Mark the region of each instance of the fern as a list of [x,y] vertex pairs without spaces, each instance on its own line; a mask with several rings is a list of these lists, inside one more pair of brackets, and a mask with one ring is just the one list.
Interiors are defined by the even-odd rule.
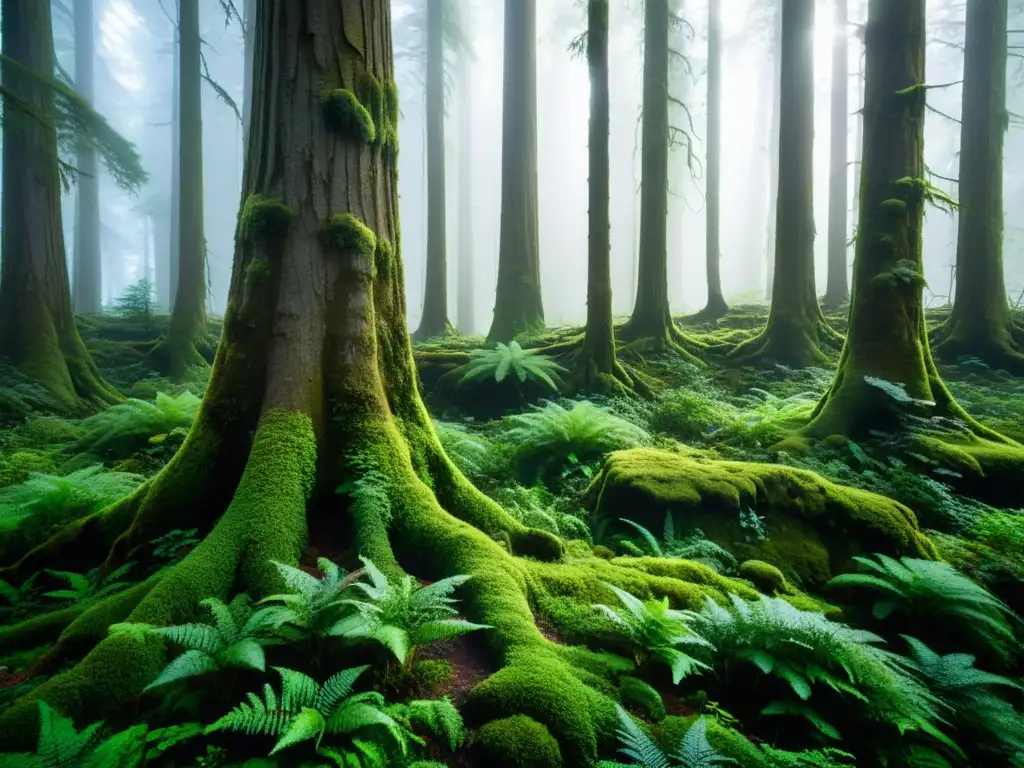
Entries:
[[535,350],[524,349],[514,340],[507,345],[499,343],[492,349],[483,349],[473,350],[470,354],[470,362],[463,368],[460,384],[491,378],[498,383],[505,381],[510,374],[521,383],[532,380],[541,382],[557,393],[561,383],[558,375],[566,370],[551,358]]
[[451,594],[457,587],[469,580],[469,575],[456,575],[422,587],[410,575],[405,575],[396,582],[391,582],[368,558],[360,558],[370,582],[355,582],[354,588],[362,593],[361,599],[343,601],[353,612],[339,621],[328,631],[329,635],[352,640],[373,640],[383,645],[404,665],[411,664],[415,649],[419,646],[442,640],[453,639],[469,632],[491,628],[452,617],[458,615]]
[[327,558],[318,558],[317,565],[324,575],[318,578],[293,566],[273,561],[288,592],[272,595],[263,599],[260,603],[280,603],[287,611],[287,624],[298,629],[303,633],[325,636],[336,622],[344,604],[341,596],[364,574],[362,570],[348,574]]
[[579,401],[570,409],[552,402],[526,413],[509,416],[504,419],[503,441],[513,447],[513,460],[524,479],[532,482],[558,472],[568,464],[583,464],[597,460],[610,451],[633,447],[648,442],[649,436],[641,428],[588,401]]
[[609,619],[623,638],[629,644],[637,666],[642,667],[650,663],[660,663],[670,667],[673,684],[677,684],[685,677],[710,668],[681,650],[679,646],[692,645],[708,645],[704,639],[694,634],[688,629],[687,622],[696,617],[693,612],[670,609],[667,597],[659,601],[644,602],[632,594],[606,583],[623,604],[625,611],[601,604],[592,606]]
[[865,557],[853,558],[867,573],[843,574],[832,579],[827,586],[860,588],[882,593],[872,609],[875,616],[881,621],[897,611],[918,620],[955,622],[958,629],[981,640],[1002,656],[1007,657],[1016,644],[1014,632],[1008,620],[1016,617],[1008,607],[985,589],[944,562],[904,558],[898,560],[879,554],[876,561]]
[[447,749],[454,751],[462,746],[466,738],[466,732],[462,717],[449,698],[445,697],[437,700],[416,700],[405,703],[392,705],[387,708],[387,713],[406,728],[410,733],[414,733],[417,726],[442,740]]
[[697,718],[683,736],[679,743],[666,752],[644,731],[620,705],[616,705],[619,723],[616,733],[620,744],[619,752],[631,760],[633,764],[648,768],[710,768],[737,763],[737,761],[723,755],[710,744],[706,735],[706,723],[704,718]]
[[677,537],[671,513],[666,513],[662,542],[658,540],[650,530],[636,522],[626,518],[618,519],[636,530],[652,556],[690,560],[704,564],[721,573],[732,571],[738,566],[734,556],[714,542],[705,538],[702,530],[696,529],[686,537]]
[[377,692],[352,693],[354,683],[368,666],[340,670],[321,685],[302,673],[285,668],[275,667],[282,679],[281,694],[277,695],[269,684],[265,684],[263,699],[252,693],[247,694],[248,701],[240,704],[206,729],[206,734],[224,730],[241,732],[251,735],[265,735],[279,737],[270,752],[271,756],[288,747],[314,739],[319,750],[321,739],[326,735],[340,735],[350,737],[358,750],[360,746],[357,734],[371,728],[385,730],[402,755],[406,752],[409,735],[400,723],[387,714],[383,697]]
[[68,588],[55,590],[45,593],[45,597],[62,600],[70,600],[77,603],[102,598],[123,590],[131,586],[130,582],[119,580],[124,576],[136,565],[130,562],[121,566],[100,579],[98,569],[94,569],[86,574],[45,569],[46,573],[67,582]]
[[76,452],[112,458],[124,458],[145,447],[151,437],[168,433],[177,428],[189,428],[197,415],[202,400],[190,392],[186,391],[174,396],[158,392],[153,402],[132,398],[104,410],[84,420],[81,425],[87,431],[75,446]]
[[287,609],[276,606],[255,610],[246,594],[238,594],[229,605],[216,598],[206,598],[199,603],[211,612],[212,623],[204,624],[196,623],[163,627],[139,623],[113,624],[108,632],[142,639],[148,635],[158,636],[183,649],[145,689],[149,689],[227,668],[255,669],[261,671],[265,669],[264,646],[278,641],[276,630],[292,615]]

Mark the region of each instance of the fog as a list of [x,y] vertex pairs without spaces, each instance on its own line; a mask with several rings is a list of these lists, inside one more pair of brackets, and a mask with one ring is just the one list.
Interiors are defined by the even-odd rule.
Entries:
[[[172,0],[96,0],[96,107],[118,131],[136,143],[151,179],[135,196],[121,191],[108,178],[101,181],[103,296],[108,303],[139,278],[154,279],[161,303],[169,302],[168,273],[172,249],[175,63]],[[588,76],[585,62],[569,53],[570,42],[585,29],[585,10],[574,0],[538,0],[537,51],[540,235],[544,306],[549,325],[582,322],[586,305]],[[460,258],[474,260],[474,328],[486,330],[493,305],[498,251],[501,161],[502,3],[495,0],[455,0],[474,58],[450,55],[446,129],[449,316],[457,321],[456,286]],[[766,0],[728,0],[724,7],[722,210],[722,272],[725,297],[731,302],[764,301],[772,213],[771,126],[777,116],[771,4]],[[203,50],[210,80],[203,87],[203,189],[210,311],[222,313],[225,305],[240,196],[243,149],[242,121],[244,54],[242,25],[211,0],[202,3]],[[704,304],[704,207],[706,0],[683,0],[674,4],[693,30],[675,30],[673,46],[688,60],[688,67],[675,60],[671,93],[687,105],[693,123],[677,108],[672,123],[688,132],[692,148],[676,147],[670,172],[670,296],[675,313],[694,311]],[[638,231],[642,41],[641,0],[613,0],[611,10],[611,103],[612,264],[615,314],[628,314],[634,300]],[[423,301],[425,243],[425,141],[422,56],[401,55],[396,64],[400,93],[400,212],[410,326],[417,326]],[[940,178],[957,176],[958,125],[964,8],[962,2],[931,0],[927,83],[952,86],[929,89],[925,158],[935,183],[956,196],[955,184]],[[815,202],[817,279],[821,292],[825,284],[829,136],[830,48],[833,34],[849,35],[850,97],[847,157],[857,161],[861,47],[854,25],[834,31],[830,3],[819,0],[815,34]],[[1013,115],[1024,113],[1021,61],[1011,50],[1009,107],[1012,114],[1005,155],[1006,255],[1007,287],[1013,301],[1024,291],[1024,230],[1013,213],[1024,204],[1024,139]],[[930,210],[925,225],[926,303],[944,303],[950,291],[956,236],[956,217]],[[423,0],[393,0],[395,50],[422,50],[421,27],[411,24]],[[73,28],[65,3],[53,2],[58,64],[74,79]],[[73,259],[74,187],[63,200],[68,259]],[[856,170],[853,166],[847,196],[853,237]],[[866,15],[864,0],[850,0],[852,23]],[[469,191],[460,203],[460,183],[468,179]]]

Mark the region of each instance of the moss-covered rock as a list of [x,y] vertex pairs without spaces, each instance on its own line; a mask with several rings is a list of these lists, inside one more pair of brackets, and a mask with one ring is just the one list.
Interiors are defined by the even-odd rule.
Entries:
[[650,685],[639,678],[627,676],[621,679],[619,693],[621,703],[627,708],[635,711],[656,722],[663,720],[666,715],[666,710],[660,694]]
[[[937,556],[933,544],[920,530],[913,511],[890,498],[835,484],[809,471],[779,465],[712,460],[691,452],[677,452],[644,448],[611,453],[589,491],[596,515],[622,516],[622,510],[629,510],[631,518],[652,529],[661,524],[668,509],[685,530],[700,528],[706,536],[742,559],[759,559],[777,567],[806,587],[823,585],[833,574],[846,568],[852,556],[866,551],[933,559]],[[763,537],[752,536],[749,528],[741,524],[741,513],[764,516]]]
[[563,763],[558,744],[545,726],[524,715],[516,715],[487,723],[476,734],[475,745],[480,757],[480,764],[502,768],[559,768]]
[[747,560],[739,565],[738,574],[741,578],[751,582],[760,592],[773,596],[781,594],[790,594],[794,591],[787,581],[781,570],[767,562],[756,560]]

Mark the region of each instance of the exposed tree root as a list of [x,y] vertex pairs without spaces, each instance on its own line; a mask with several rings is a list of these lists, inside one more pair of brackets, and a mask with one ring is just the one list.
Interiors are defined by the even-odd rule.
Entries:
[[691,316],[693,322],[705,322],[717,320],[729,313],[729,307],[727,303],[720,293],[712,293],[708,298],[706,305],[699,311]]
[[707,345],[688,336],[679,329],[666,312],[666,317],[657,322],[651,322],[645,318],[633,317],[619,328],[616,335],[619,340],[626,342],[625,350],[643,355],[665,355],[676,356],[686,361],[701,366],[705,365],[697,355],[707,351]]
[[760,333],[736,346],[728,355],[729,361],[735,364],[755,366],[768,365],[784,365],[795,368],[828,364],[832,361],[822,348],[834,347],[837,352],[843,342],[843,337],[829,326],[819,311],[816,316],[808,317],[803,313],[791,313],[773,309],[767,323]]
[[1010,322],[1007,327],[989,326],[980,327],[965,320],[958,320],[954,314],[941,326],[931,333],[932,353],[940,360],[951,362],[966,356],[977,358],[990,367],[1006,371],[1018,376],[1024,375],[1024,329]]

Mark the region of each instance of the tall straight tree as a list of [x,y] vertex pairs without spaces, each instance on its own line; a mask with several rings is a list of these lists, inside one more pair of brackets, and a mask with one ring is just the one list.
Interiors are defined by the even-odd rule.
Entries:
[[1015,325],[1011,316],[1005,285],[1003,261],[1004,206],[1003,201],[1003,157],[1004,135],[1008,125],[1006,98],[1008,0],[968,0],[967,7],[959,181],[960,208],[958,222],[955,299],[950,317],[936,333],[936,355],[947,360],[966,354],[980,359],[991,366],[1024,375],[1024,329]]
[[426,0],[426,84],[425,97],[426,107],[427,243],[423,310],[419,326],[414,335],[414,339],[423,340],[444,335],[452,331],[448,317],[446,208],[445,119],[445,60],[443,28],[446,0]]
[[770,29],[769,46],[772,55],[771,104],[771,116],[768,139],[768,168],[769,182],[767,190],[766,244],[765,297],[770,301],[772,297],[774,285],[778,201],[777,194],[780,172],[781,89],[782,37],[783,0],[773,0],[772,24]]
[[[81,313],[99,313],[102,309],[102,257],[100,235],[99,183],[97,153],[88,135],[80,135],[76,150],[76,161],[79,174],[77,183],[74,234],[72,285],[72,303],[75,311]],[[75,88],[80,96],[91,104],[94,99],[94,0],[76,0],[74,7]]]
[[538,207],[536,42],[536,0],[505,0],[503,72],[502,157],[501,202],[498,272],[494,313],[487,339],[488,344],[509,341],[518,334],[543,330],[544,318],[541,284]]
[[723,295],[721,282],[720,213],[721,125],[722,40],[721,13],[722,0],[710,0],[708,8],[707,116],[706,210],[706,268],[707,302],[700,315],[707,318],[719,318],[729,310]]
[[641,163],[640,227],[636,300],[631,317],[620,330],[619,337],[627,341],[642,341],[656,351],[671,351],[688,357],[692,354],[685,348],[698,346],[682,334],[671,319],[668,293],[667,252],[668,177],[669,135],[669,26],[673,21],[667,0],[646,0],[644,7],[644,49],[641,133],[642,152]]
[[847,273],[847,200],[848,178],[847,166],[848,124],[848,94],[849,74],[848,59],[849,39],[847,34],[848,14],[847,0],[834,0],[831,85],[829,182],[827,252],[827,280],[823,303],[826,307],[835,307],[845,302],[849,296]]
[[[467,47],[458,51],[459,112],[458,195],[458,266],[457,289],[457,322],[459,331],[467,336],[476,333],[475,318],[476,305],[475,298],[475,289],[473,209],[473,143],[472,75],[473,71],[471,51]],[[469,15],[463,8],[463,19]]]
[[2,80],[5,91],[3,123],[2,270],[0,274],[0,358],[5,358],[41,385],[60,406],[70,409],[96,408],[119,400],[121,396],[104,381],[82,341],[73,316],[61,218],[61,182],[58,167],[54,89],[49,85],[55,69],[50,3],[33,0],[2,0]]
[[838,337],[826,324],[817,299],[814,270],[813,169],[813,55],[814,3],[803,0],[782,0],[779,167],[786,172],[778,174],[776,215],[775,264],[771,307],[766,325],[758,335],[738,345],[731,353],[732,360],[746,364],[779,364],[797,367],[815,364],[827,360],[819,345]]
[[612,311],[612,293],[610,259],[610,168],[609,159],[610,103],[609,70],[609,0],[589,0],[587,7],[586,57],[590,76],[590,104],[588,158],[589,182],[587,315],[583,342],[575,362],[581,390],[614,393],[632,385],[630,378],[616,359]]
[[203,221],[203,181],[201,75],[201,50],[199,0],[179,0],[178,51],[179,135],[177,161],[178,173],[177,276],[173,307],[167,333],[151,350],[149,360],[153,368],[175,378],[184,378],[190,365],[203,365],[204,359],[197,349],[206,333],[206,249]]
[[[961,419],[979,436],[1007,443],[1006,439],[973,421],[954,399],[938,373],[929,347],[923,303],[922,218],[929,191],[923,155],[925,103],[926,0],[870,0],[865,37],[865,78],[863,146],[860,180],[860,201],[848,332],[833,385],[819,402],[808,428],[811,435],[865,436],[872,429],[891,426],[893,400],[886,388],[877,385],[879,380],[900,385],[909,397],[933,404],[934,414]],[[996,457],[985,443],[975,465]],[[962,452],[971,450],[962,432],[957,437]]]

